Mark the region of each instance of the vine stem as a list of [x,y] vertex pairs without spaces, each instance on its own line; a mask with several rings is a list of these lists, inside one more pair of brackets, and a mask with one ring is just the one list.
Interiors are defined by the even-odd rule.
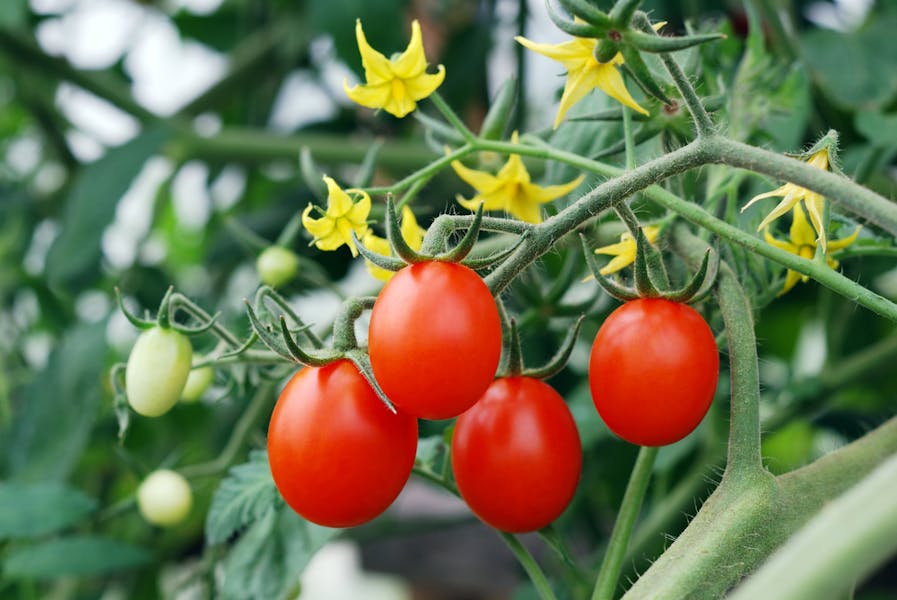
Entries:
[[475,135],[462,121],[459,117],[438,92],[434,92],[429,98],[444,117],[458,132],[468,143],[472,143],[477,139]]
[[499,531],[500,535],[526,572],[542,600],[557,600],[557,599],[545,575],[532,555],[520,541],[517,537],[511,534]]
[[592,600],[612,600],[615,595],[621,570],[631,535],[649,483],[653,467],[659,447],[641,447],[625,491],[620,510],[609,541],[608,547],[593,589]]

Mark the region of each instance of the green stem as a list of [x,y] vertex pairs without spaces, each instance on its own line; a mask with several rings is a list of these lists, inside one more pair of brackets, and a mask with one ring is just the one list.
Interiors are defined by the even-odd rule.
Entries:
[[398,193],[407,188],[412,188],[420,180],[428,180],[440,171],[448,166],[454,161],[474,152],[473,146],[466,144],[453,151],[429,163],[424,167],[407,176],[394,184],[390,186],[365,188],[365,191],[371,194],[379,194]]
[[443,116],[468,143],[473,143],[477,139],[475,134],[468,128],[438,92],[434,92],[429,98],[437,108]]
[[659,449],[655,447],[641,447],[623,497],[621,507],[608,546],[606,553],[593,589],[592,600],[613,600],[618,586],[618,580],[633,528],[641,507],[643,499],[649,483],[653,465]]
[[542,600],[557,600],[555,595],[545,575],[531,554],[515,535],[503,532],[499,532],[500,535],[526,572]]
[[636,167],[635,150],[635,141],[633,131],[631,110],[627,106],[622,106],[624,140],[625,142],[625,167],[628,171]]

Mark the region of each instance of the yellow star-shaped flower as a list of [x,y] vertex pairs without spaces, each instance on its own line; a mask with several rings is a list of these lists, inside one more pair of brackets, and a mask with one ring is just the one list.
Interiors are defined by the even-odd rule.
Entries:
[[422,43],[420,26],[417,20],[412,21],[412,36],[408,46],[404,52],[393,60],[388,59],[368,44],[359,18],[356,22],[356,37],[367,83],[350,88],[344,79],[344,89],[349,98],[360,105],[375,109],[382,109],[400,118],[415,110],[416,102],[429,96],[442,84],[445,74],[444,66],[439,65],[435,74],[426,74],[427,63]]
[[[474,212],[482,202],[484,211],[494,211],[503,210],[523,221],[531,223],[541,223],[540,205],[554,200],[568,193],[577,187],[585,179],[582,175],[565,184],[545,186],[534,185],[519,154],[511,154],[496,175],[466,167],[459,161],[454,161],[450,164],[459,177],[474,188],[478,194],[468,200],[459,195],[456,200],[465,208]],[[512,142],[517,144],[518,136],[516,132],[512,135]]]
[[[402,208],[402,220],[400,228],[401,234],[406,243],[414,250],[420,250],[425,232],[423,228],[419,227],[413,212],[407,205]],[[388,239],[379,237],[369,230],[362,240],[365,247],[373,252],[386,256],[392,255]],[[370,274],[377,279],[387,282],[395,273],[377,266],[366,259],[365,264]]]
[[[814,230],[808,222],[805,212],[800,205],[795,205],[793,211],[793,218],[790,230],[790,241],[775,239],[770,233],[767,227],[763,235],[768,243],[778,248],[810,260],[816,255],[817,240]],[[787,270],[784,287],[778,295],[780,296],[791,290],[798,281],[807,281],[809,277],[792,270]],[[846,238],[828,243],[828,250],[833,251],[845,248],[856,240],[861,229],[859,225],[852,234]],[[826,262],[834,270],[840,263],[829,255],[826,255]]]
[[[595,254],[601,254],[613,256],[614,258],[598,272],[602,275],[606,276],[621,270],[634,262],[636,257],[637,243],[631,233],[627,231],[622,234],[620,238],[620,242],[598,248],[594,250]],[[648,242],[652,244],[656,242],[660,229],[658,226],[644,226],[643,231]]]
[[[360,240],[369,231],[367,219],[371,206],[371,200],[368,194],[359,190],[347,190],[360,195],[360,199],[356,203],[338,185],[332,178],[325,176],[324,180],[328,190],[327,207],[326,211],[310,203],[303,212],[301,220],[304,227],[314,238],[312,243],[321,250],[335,250],[345,244],[349,246],[353,256],[357,256],[357,251],[352,236],[353,231]],[[317,219],[311,217],[312,210],[316,210],[324,216]]]
[[645,115],[650,114],[634,100],[628,91],[617,67],[625,61],[619,52],[607,63],[599,63],[594,56],[594,51],[599,40],[591,38],[583,38],[575,37],[570,41],[555,45],[536,43],[521,36],[516,36],[515,40],[527,48],[559,62],[567,69],[567,77],[554,125],[556,129],[569,109],[596,87],[619,102]]
[[[827,250],[826,234],[823,220],[824,198],[819,194],[791,183],[786,184],[772,191],[755,196],[742,208],[742,212],[759,200],[770,197],[783,197],[782,201],[765,217],[758,227],[757,232],[766,229],[772,221],[787,213],[791,209],[797,207],[802,200],[816,233],[818,241],[824,251]],[[828,149],[824,148],[811,156],[807,162],[812,166],[824,170],[828,170],[829,160]]]

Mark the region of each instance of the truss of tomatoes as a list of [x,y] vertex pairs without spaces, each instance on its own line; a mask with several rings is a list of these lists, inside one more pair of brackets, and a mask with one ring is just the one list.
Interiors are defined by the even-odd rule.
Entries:
[[[275,483],[287,503],[307,520],[330,527],[352,527],[377,517],[396,499],[412,472],[417,446],[417,419],[457,419],[451,443],[451,465],[460,496],[483,522],[505,532],[526,532],[543,528],[559,517],[574,497],[581,471],[582,449],[576,425],[563,398],[544,381],[520,375],[495,378],[502,347],[501,321],[491,291],[473,270],[458,264],[434,261],[414,264],[399,271],[385,286],[373,307],[369,333],[369,355],[375,379],[397,408],[393,412],[381,401],[353,363],[342,359],[323,367],[301,368],[284,387],[271,417],[268,434],[269,460]],[[595,339],[589,364],[589,382],[595,406],[611,430],[624,440],[641,445],[665,445],[683,438],[697,426],[710,406],[720,368],[714,336],[703,318],[691,307],[666,300],[652,299],[627,302],[605,320]]]

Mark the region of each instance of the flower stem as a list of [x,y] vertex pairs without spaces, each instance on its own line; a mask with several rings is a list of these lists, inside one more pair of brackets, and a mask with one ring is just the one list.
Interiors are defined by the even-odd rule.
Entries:
[[630,476],[617,519],[591,596],[592,600],[610,600],[614,599],[620,573],[630,537],[644,497],[651,476],[653,465],[659,449],[645,446],[641,448]]
[[434,104],[443,116],[464,138],[467,142],[471,143],[476,140],[476,135],[468,128],[464,124],[460,118],[451,108],[438,92],[434,92],[429,98]]
[[500,535],[526,572],[542,600],[556,600],[556,597],[545,575],[531,554],[515,535],[499,531]]

